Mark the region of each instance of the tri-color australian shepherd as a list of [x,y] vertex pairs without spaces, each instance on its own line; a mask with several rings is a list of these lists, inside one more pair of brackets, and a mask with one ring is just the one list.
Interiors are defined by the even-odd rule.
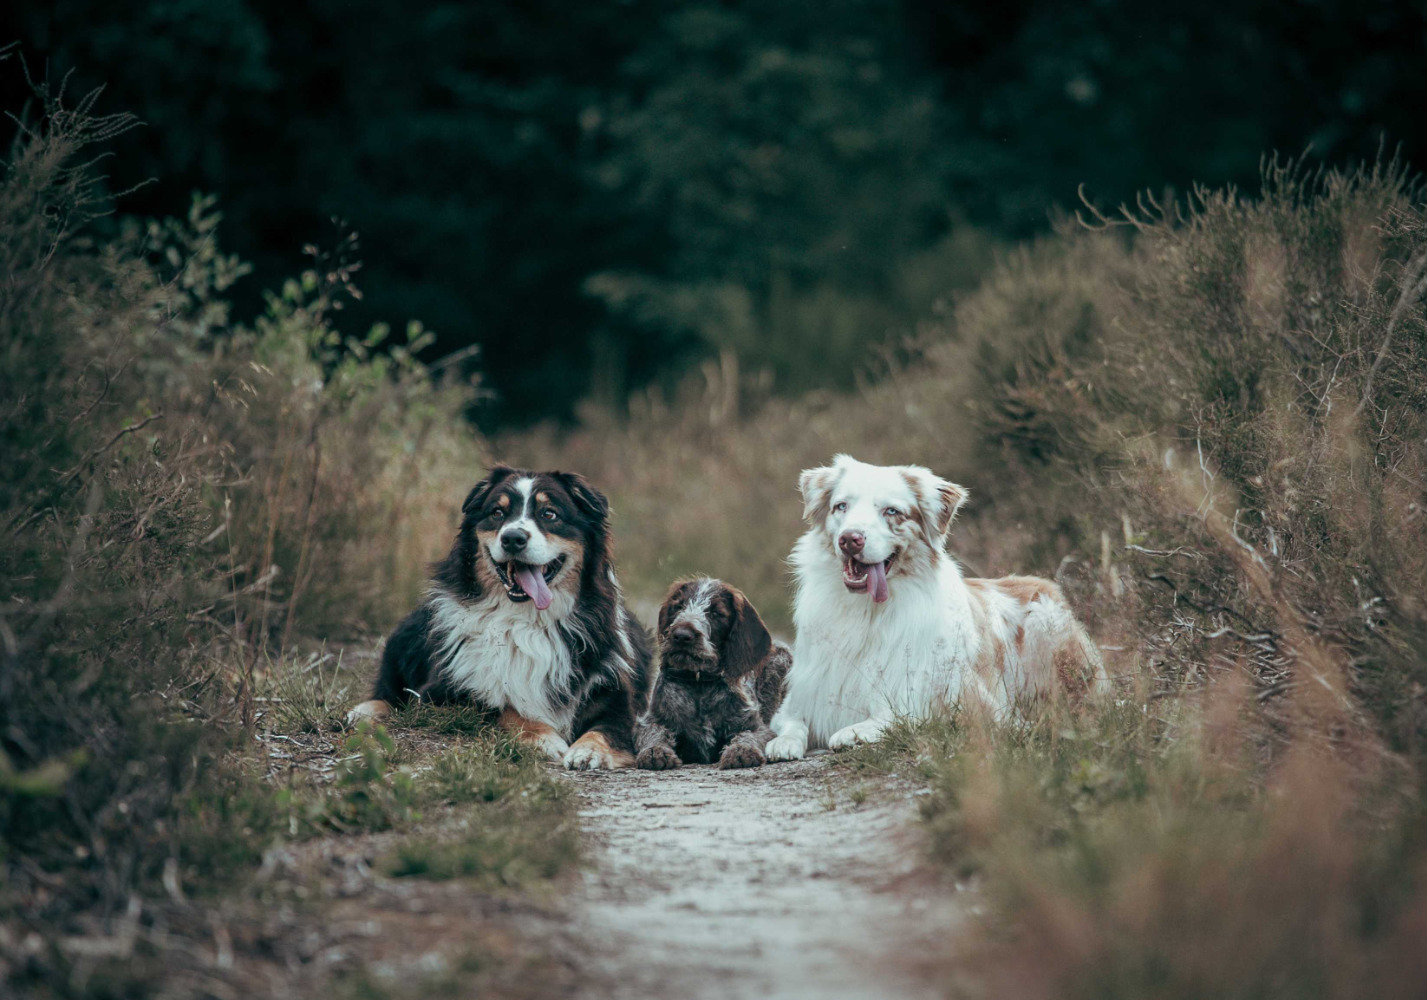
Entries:
[[773,640],[755,607],[740,591],[719,580],[703,577],[675,583],[661,608],[658,620],[660,665],[648,712],[640,720],[636,735],[637,767],[654,770],[676,768],[685,763],[715,763],[722,769],[754,767],[764,763],[764,747],[774,735],[768,724],[782,700],[784,681],[792,659],[787,646]]
[[938,710],[961,706],[1004,718],[1020,703],[1059,692],[1071,697],[1104,690],[1109,684],[1101,658],[1054,582],[1033,577],[967,578],[945,548],[949,529],[967,491],[919,466],[874,467],[840,454],[830,466],[804,471],[799,479],[808,529],[795,546],[790,559],[796,579],[794,654],[784,704],[771,724],[777,735],[764,749],[768,760],[801,759],[810,745],[836,748],[879,739],[891,721],[900,717],[923,718]]
[[612,768],[633,764],[633,726],[648,697],[651,657],[647,633],[626,608],[612,564],[607,499],[580,476],[561,472],[536,473],[499,465],[466,496],[458,535],[448,557],[436,565],[425,602],[402,621],[388,640],[372,698],[353,709],[348,720],[379,719],[414,697],[437,703],[468,702],[487,708],[503,728],[572,769]]

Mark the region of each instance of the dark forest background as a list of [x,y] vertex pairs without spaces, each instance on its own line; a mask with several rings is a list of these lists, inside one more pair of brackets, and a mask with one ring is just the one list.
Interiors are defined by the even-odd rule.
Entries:
[[[182,215],[194,191],[218,195],[224,245],[255,266],[234,292],[240,311],[259,312],[267,290],[302,266],[301,247],[337,244],[336,216],[360,234],[363,296],[342,319],[355,333],[377,320],[419,319],[438,334],[427,360],[459,352],[491,391],[480,418],[488,427],[572,416],[579,400],[614,403],[648,382],[672,383],[699,358],[729,350],[783,392],[849,384],[877,345],[937,310],[939,297],[973,282],[998,244],[1035,234],[1077,204],[1078,185],[1099,205],[1197,183],[1257,185],[1261,155],[1275,151],[1337,166],[1395,151],[1414,164],[1427,163],[1427,5],[1386,0],[1198,0],[1170,5],[1104,0],[1072,4],[1018,0],[995,5],[844,0],[753,2],[451,3],[426,0],[9,0],[0,16],[0,42],[20,41],[31,75],[80,91],[106,84],[101,110],[133,110],[150,126],[121,138],[111,171],[114,190],[153,180],[122,200],[124,213]],[[0,77],[0,107],[21,108],[28,90],[21,72]]]

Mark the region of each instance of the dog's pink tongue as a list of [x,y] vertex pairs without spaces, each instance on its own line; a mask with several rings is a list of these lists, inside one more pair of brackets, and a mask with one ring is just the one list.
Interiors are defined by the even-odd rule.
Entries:
[[548,608],[552,602],[552,596],[547,586],[539,567],[533,567],[522,564],[518,564],[514,571],[515,577],[525,591],[532,599],[537,609],[544,610]]
[[874,564],[867,564],[868,588],[875,603],[883,603],[889,598],[889,592],[884,563],[879,562]]

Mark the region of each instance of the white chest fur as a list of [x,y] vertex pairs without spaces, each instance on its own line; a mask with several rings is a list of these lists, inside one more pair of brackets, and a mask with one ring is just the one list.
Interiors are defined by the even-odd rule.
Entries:
[[987,697],[973,668],[981,641],[966,603],[968,599],[958,566],[948,558],[922,577],[898,577],[891,601],[877,605],[866,594],[849,593],[843,585],[838,560],[825,550],[825,540],[810,533],[794,549],[792,560],[799,581],[795,620],[797,638],[783,711],[807,723],[813,745],[824,744],[835,731],[870,718],[919,717],[961,701],[966,685],[976,685],[978,696]]
[[559,624],[568,615],[573,603],[569,595],[557,590],[551,608],[537,612],[532,602],[513,603],[502,594],[491,594],[469,606],[442,592],[432,596],[435,663],[454,686],[495,709],[511,708],[524,717],[551,725],[567,740],[572,732],[574,705],[559,707],[551,696],[569,692],[575,668]]

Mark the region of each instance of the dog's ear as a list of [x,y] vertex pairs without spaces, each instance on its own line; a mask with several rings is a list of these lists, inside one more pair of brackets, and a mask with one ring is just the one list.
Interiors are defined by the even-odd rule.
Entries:
[[905,466],[903,470],[903,475],[916,498],[921,517],[933,542],[939,545],[943,543],[955,515],[968,498],[968,491],[963,487],[937,476],[927,469],[919,466]]
[[579,474],[556,472],[552,474],[564,487],[583,514],[602,525],[607,522],[610,510],[607,498]]
[[804,520],[811,524],[816,524],[824,520],[829,512],[832,491],[840,477],[842,464],[847,460],[847,456],[837,455],[832,465],[805,470],[800,474],[799,489],[804,503],[803,516]]
[[772,649],[772,638],[757,611],[748,599],[736,588],[727,587],[732,606],[730,624],[720,655],[721,667],[725,676],[732,677],[741,676],[753,670],[768,656]]
[[498,464],[490,468],[487,476],[475,485],[468,494],[461,508],[463,515],[470,515],[479,510],[485,503],[495,486],[506,479],[516,471],[512,467],[502,464]]

